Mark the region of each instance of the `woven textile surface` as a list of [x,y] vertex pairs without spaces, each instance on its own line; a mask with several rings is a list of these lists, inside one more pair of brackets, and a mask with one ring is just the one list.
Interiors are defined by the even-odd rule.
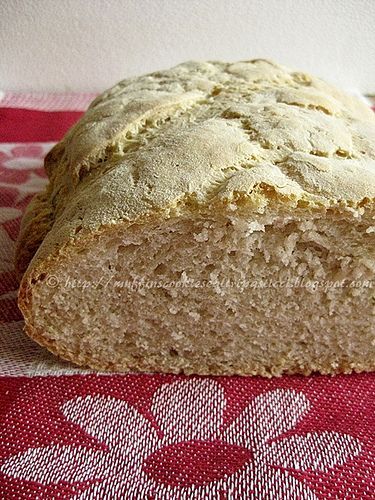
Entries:
[[375,378],[373,374],[357,374],[333,377],[319,376],[268,379],[245,377],[192,377],[161,375],[106,375],[80,369],[59,360],[26,337],[22,331],[22,317],[16,305],[17,283],[13,265],[14,248],[22,214],[33,194],[41,190],[47,181],[42,167],[44,155],[80,116],[94,96],[89,94],[6,94],[0,97],[0,454],[0,499],[363,499],[374,498],[375,484],[374,392]]

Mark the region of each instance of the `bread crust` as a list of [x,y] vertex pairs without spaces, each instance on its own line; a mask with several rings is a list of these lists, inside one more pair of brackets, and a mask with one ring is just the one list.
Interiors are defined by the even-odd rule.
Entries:
[[[31,314],[33,284],[59,265],[66,255],[88,245],[91,237],[111,228],[167,219],[187,212],[224,211],[231,205],[250,204],[255,211],[264,212],[277,203],[291,211],[303,207],[306,211],[343,210],[361,213],[374,211],[375,187],[375,116],[362,102],[337,90],[319,79],[264,60],[254,60],[236,63],[210,62],[205,63],[189,62],[168,70],[122,81],[96,99],[82,118],[47,156],[45,162],[49,183],[44,192],[37,195],[29,205],[23,220],[16,253],[16,268],[20,275],[24,273],[19,292],[19,306],[25,317],[27,334],[60,356],[84,364],[88,363],[62,351],[33,327]],[[262,369],[249,367],[248,374],[260,373]],[[314,371],[314,367],[299,368],[305,374]],[[340,370],[367,369],[349,365]],[[273,374],[272,369],[264,368],[261,374]],[[100,369],[111,369],[111,366],[96,366]]]

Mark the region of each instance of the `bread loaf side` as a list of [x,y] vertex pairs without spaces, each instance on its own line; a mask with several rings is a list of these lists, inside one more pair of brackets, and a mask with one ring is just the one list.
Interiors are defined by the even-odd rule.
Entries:
[[187,62],[172,69],[122,81],[93,101],[85,115],[49,153],[44,163],[50,180],[45,191],[33,199],[24,218],[17,247],[16,267],[22,276],[18,303],[24,316],[26,334],[56,354],[77,364],[103,370],[213,374],[278,375],[285,373],[335,373],[375,369],[375,203],[375,115],[364,104],[318,79],[262,59],[231,64],[220,62]]

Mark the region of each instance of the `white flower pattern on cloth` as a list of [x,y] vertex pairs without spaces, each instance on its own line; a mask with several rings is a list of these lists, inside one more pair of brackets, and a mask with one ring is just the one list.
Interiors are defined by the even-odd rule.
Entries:
[[0,468],[6,475],[47,485],[63,481],[73,484],[87,482],[86,488],[76,493],[73,499],[117,499],[154,498],[158,500],[185,499],[316,499],[316,495],[307,485],[293,477],[290,470],[325,472],[360,454],[361,444],[357,439],[345,434],[333,432],[323,432],[283,437],[284,433],[293,429],[309,410],[310,403],[303,393],[288,389],[276,389],[257,396],[248,405],[229,425],[223,427],[223,416],[226,405],[224,389],[219,383],[211,379],[187,379],[161,385],[154,393],[151,409],[153,421],[124,401],[107,396],[94,396],[78,397],[65,403],[61,409],[66,419],[79,426],[102,445],[102,449],[91,449],[85,446],[52,446],[30,449],[7,459]]
[[24,201],[27,197],[36,193],[42,191],[47,182],[46,175],[43,166],[43,161],[46,154],[54,143],[6,143],[0,144],[0,189],[11,188],[19,192],[15,203],[19,204]]
[[[15,144],[1,144],[0,155],[0,169],[5,168],[5,169],[23,171],[21,170],[35,171],[44,175],[43,162],[46,151],[44,143],[40,144],[36,143],[17,143]],[[53,143],[46,143],[48,149]],[[20,179],[18,175],[17,180]]]

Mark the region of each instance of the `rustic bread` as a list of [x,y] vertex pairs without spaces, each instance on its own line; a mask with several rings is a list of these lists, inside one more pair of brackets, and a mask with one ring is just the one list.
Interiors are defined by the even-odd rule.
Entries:
[[50,181],[45,191],[34,198],[23,220],[17,251],[17,269],[23,274],[18,303],[25,317],[27,335],[63,358],[99,370],[180,372],[206,374],[279,375],[283,373],[333,373],[368,370],[375,368],[374,284],[375,262],[375,116],[365,105],[318,79],[262,59],[231,64],[219,62],[188,62],[173,69],[123,81],[94,100],[84,116],[46,157],[45,165]]

